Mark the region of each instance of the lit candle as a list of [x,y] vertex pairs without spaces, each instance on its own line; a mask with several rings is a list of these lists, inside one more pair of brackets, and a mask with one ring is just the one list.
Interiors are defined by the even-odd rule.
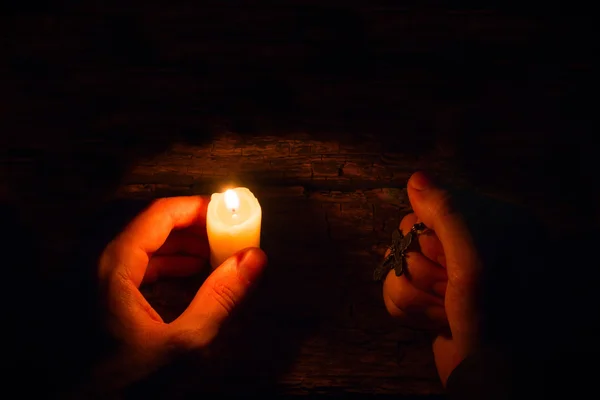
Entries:
[[206,225],[210,251],[210,261],[212,268],[218,267],[229,257],[240,250],[249,247],[260,247],[260,239],[262,212],[259,202],[249,189],[238,187],[224,192],[212,194],[207,210]]

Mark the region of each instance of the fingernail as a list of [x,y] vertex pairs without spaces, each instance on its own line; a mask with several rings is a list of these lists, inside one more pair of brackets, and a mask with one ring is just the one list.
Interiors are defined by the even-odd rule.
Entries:
[[433,293],[440,297],[444,297],[446,292],[447,284],[447,282],[438,282],[434,284],[433,283],[432,289]]
[[415,189],[421,191],[426,189],[432,186],[433,184],[432,178],[428,174],[423,171],[418,171],[413,174],[409,180],[410,186]]
[[238,272],[249,284],[255,281],[261,273],[266,263],[266,256],[259,248],[248,248],[239,252],[237,258],[238,260],[237,265]]

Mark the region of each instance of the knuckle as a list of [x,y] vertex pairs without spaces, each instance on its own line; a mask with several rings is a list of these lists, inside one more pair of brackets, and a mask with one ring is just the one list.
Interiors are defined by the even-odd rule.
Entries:
[[198,330],[185,330],[172,333],[168,339],[167,344],[168,349],[173,353],[177,354],[182,353],[184,354],[191,350],[195,350],[207,347],[210,343],[210,340]]
[[410,213],[405,215],[402,219],[400,223],[400,227],[401,231],[405,234],[409,231],[413,224],[416,222],[417,218],[415,213]]
[[112,240],[106,247],[100,256],[98,262],[97,276],[100,284],[105,286],[115,279],[124,279],[123,273],[118,267],[120,266],[119,253],[119,243]]
[[148,213],[153,214],[157,212],[158,212],[165,207],[165,203],[168,201],[168,197],[158,197],[160,198],[153,199],[147,207],[146,206],[145,212]]
[[403,217],[401,222],[408,221],[410,221],[416,218],[414,212],[412,212],[407,214]]
[[221,282],[217,282],[211,287],[210,294],[212,298],[229,314],[232,312],[237,304],[236,296],[232,289],[227,285]]
[[107,247],[100,257],[98,263],[98,268],[97,272],[98,276],[98,280],[102,283],[106,281],[109,274],[111,270],[112,262],[113,257],[111,253],[111,250]]
[[384,301],[386,308],[387,311],[392,317],[397,318],[402,318],[406,315],[405,314],[402,309],[397,306],[393,300],[389,295],[384,294]]
[[385,301],[386,306],[388,310],[393,309],[402,309],[403,307],[402,297],[403,297],[401,293],[398,293],[398,291],[392,290],[388,287],[386,289],[385,285],[383,294]]

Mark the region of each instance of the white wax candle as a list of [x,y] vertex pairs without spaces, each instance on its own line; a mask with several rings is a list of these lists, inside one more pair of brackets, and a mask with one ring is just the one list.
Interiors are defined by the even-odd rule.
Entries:
[[260,247],[260,239],[262,212],[259,202],[249,189],[240,187],[231,189],[223,193],[213,193],[207,209],[206,223],[210,252],[210,261],[212,268],[218,267],[229,257],[238,251],[248,247]]

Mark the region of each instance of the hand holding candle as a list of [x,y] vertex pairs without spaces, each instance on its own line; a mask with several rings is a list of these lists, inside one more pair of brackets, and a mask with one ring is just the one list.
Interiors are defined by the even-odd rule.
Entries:
[[[117,353],[112,354],[95,367],[92,380],[82,382],[74,398],[98,397],[97,379],[104,383],[101,390],[114,391],[113,395],[145,375],[150,374],[184,352],[196,349],[205,349],[218,335],[221,327],[238,305],[242,303],[266,266],[266,256],[261,250],[254,247],[238,253],[238,246],[243,248],[257,245],[260,229],[260,208],[254,197],[238,196],[239,203],[236,218],[229,214],[238,224],[230,224],[238,233],[233,244],[219,239],[227,238],[227,230],[215,231],[215,227],[224,228],[224,224],[213,215],[207,218],[208,199],[198,196],[163,198],[154,202],[127,225],[124,230],[107,245],[99,260],[98,274],[102,304],[105,308],[105,327],[119,344]],[[208,276],[185,311],[176,320],[165,324],[158,312],[147,302],[139,288],[144,283],[151,283],[164,277],[182,277],[198,273],[205,267],[209,253],[205,235],[208,221],[211,221],[211,237],[218,240],[212,245],[223,256],[231,251],[236,253]],[[115,397],[105,393],[101,393],[101,397]]]
[[208,206],[206,221],[207,234],[210,248],[210,262],[213,269],[219,266],[230,256],[247,247],[260,247],[260,239],[262,212],[257,199],[249,189],[240,187],[231,189],[223,193],[214,193]]

